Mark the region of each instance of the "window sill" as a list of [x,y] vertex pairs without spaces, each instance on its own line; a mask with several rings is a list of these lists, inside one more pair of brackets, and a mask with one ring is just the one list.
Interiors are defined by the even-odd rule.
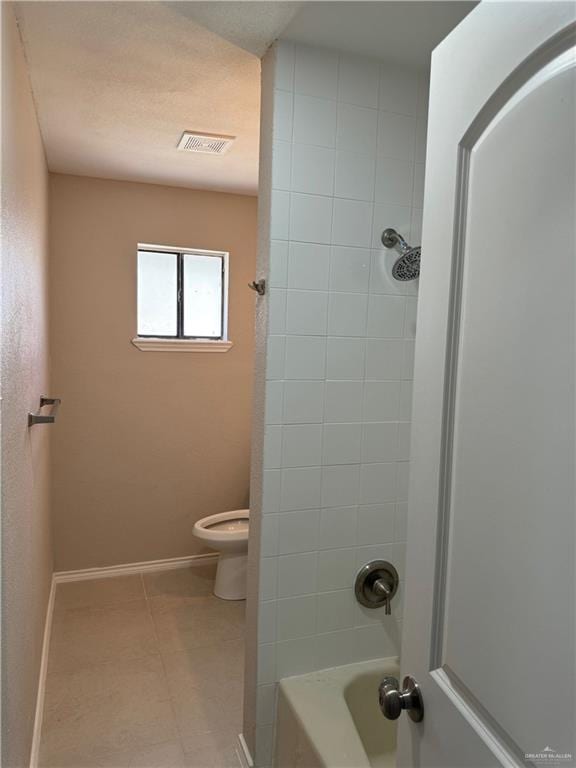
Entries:
[[228,351],[234,344],[230,341],[221,341],[182,339],[148,338],[136,337],[132,339],[132,344],[142,351],[169,352],[194,352],[223,353]]

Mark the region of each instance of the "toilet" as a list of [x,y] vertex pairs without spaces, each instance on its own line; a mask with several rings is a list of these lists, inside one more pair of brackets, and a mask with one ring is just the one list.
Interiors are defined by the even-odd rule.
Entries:
[[220,552],[214,588],[214,594],[218,597],[225,600],[242,600],[246,598],[246,572],[249,525],[249,509],[245,509],[215,514],[204,518],[195,523],[193,531],[194,535],[208,546]]

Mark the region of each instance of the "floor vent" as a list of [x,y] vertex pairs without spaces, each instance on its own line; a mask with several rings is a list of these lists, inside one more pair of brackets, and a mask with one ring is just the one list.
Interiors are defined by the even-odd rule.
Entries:
[[183,151],[210,154],[216,154],[221,155],[226,153],[234,141],[236,137],[232,136],[204,134],[198,133],[184,132],[178,144],[177,148]]

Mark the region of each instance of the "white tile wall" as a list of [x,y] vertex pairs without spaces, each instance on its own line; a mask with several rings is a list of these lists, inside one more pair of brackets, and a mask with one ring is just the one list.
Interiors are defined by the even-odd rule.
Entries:
[[[350,578],[354,579],[355,571],[355,549],[350,547],[337,549],[329,549],[319,553],[318,588],[320,593],[327,591],[338,589],[348,590]],[[354,515],[349,515],[350,520],[356,521]],[[330,517],[335,517],[334,512]]]
[[326,369],[327,379],[332,380],[344,379],[355,380],[363,380],[364,374],[366,351],[366,341],[362,338],[341,338],[329,337],[327,341],[327,358]]
[[[400,284],[390,277],[395,254],[381,247],[380,234],[387,225],[397,228],[409,242],[420,242],[426,131],[425,77],[372,60],[284,42],[277,45],[273,125],[269,316],[266,377],[266,433],[260,580],[256,753],[258,766],[269,755],[274,706],[274,682],[286,676],[398,652],[401,627],[412,385],[417,283]],[[353,582],[358,567],[377,556],[394,562],[402,579],[391,617],[361,608],[353,598]]]
[[411,162],[414,158],[415,146],[416,123],[413,118],[392,112],[380,111],[378,118],[378,143],[377,150],[379,156]]
[[313,145],[321,147],[334,148],[336,139],[337,114],[336,103],[325,99],[297,94],[294,97],[293,139],[295,143]]
[[303,511],[288,512],[277,515],[265,517],[265,521],[271,517],[278,518],[278,554],[282,555],[287,554],[313,552],[318,549],[319,535],[319,510],[301,510]]
[[363,201],[370,201],[373,195],[375,174],[375,170],[372,155],[356,152],[337,150],[335,158],[335,176],[334,197],[353,199]]
[[365,337],[368,307],[368,294],[333,292],[330,297],[328,320],[328,331],[331,336],[348,337],[346,336]]
[[[317,466],[322,463],[322,448],[323,430],[321,424],[303,424],[301,425],[287,425],[282,428],[283,438],[281,442],[282,466],[287,467],[296,467]],[[269,427],[266,429],[276,429],[276,427]]]
[[[322,423],[323,419],[325,396],[325,388],[324,381],[286,381],[284,385],[284,424]],[[272,381],[267,387],[272,387]]]
[[338,91],[338,100],[345,103],[378,109],[379,69],[378,62],[356,57],[349,56],[343,57],[341,55],[339,66]]
[[327,290],[329,281],[330,255],[330,246],[312,243],[291,242],[288,249],[287,243],[288,260],[285,286],[292,289]]
[[337,120],[336,143],[337,149],[374,154],[376,147],[378,119],[378,114],[377,110],[354,106],[344,103],[339,103],[337,110]]
[[[353,381],[327,380],[325,387],[325,405],[324,418],[328,425],[334,426],[341,422],[361,422],[362,416],[363,381]],[[273,405],[274,391],[270,390],[271,406]]]
[[332,243],[339,245],[367,248],[370,244],[372,223],[372,202],[335,198],[333,202],[333,214]]
[[325,335],[327,327],[328,301],[328,294],[324,292],[289,290],[287,294],[286,315],[286,333],[290,334]]
[[320,511],[320,519],[318,545],[320,550],[336,549],[349,547],[355,542],[356,528],[356,517],[357,511],[355,506],[345,507],[325,508]]
[[295,77],[294,90],[298,93],[335,99],[338,85],[338,64],[339,56],[336,52],[308,46],[298,46],[295,57]]
[[293,190],[305,193],[330,196],[333,190],[334,182],[334,176],[335,154],[334,150],[322,147],[295,143],[292,158],[292,174],[291,181]]
[[286,379],[325,379],[326,340],[325,336],[286,336],[285,366],[284,370]]
[[[331,239],[332,215],[332,201],[331,197],[292,193],[290,203],[289,229],[285,227],[286,222],[283,210],[277,215],[278,226],[284,228],[285,236],[292,240],[314,243],[330,243]],[[274,226],[274,208],[273,210],[272,222]],[[274,232],[275,237],[282,238]]]

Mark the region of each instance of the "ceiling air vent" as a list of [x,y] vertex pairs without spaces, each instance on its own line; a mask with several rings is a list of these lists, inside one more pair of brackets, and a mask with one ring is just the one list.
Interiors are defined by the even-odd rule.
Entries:
[[236,137],[232,136],[184,132],[177,147],[180,150],[190,152],[221,155],[226,153],[232,144]]

